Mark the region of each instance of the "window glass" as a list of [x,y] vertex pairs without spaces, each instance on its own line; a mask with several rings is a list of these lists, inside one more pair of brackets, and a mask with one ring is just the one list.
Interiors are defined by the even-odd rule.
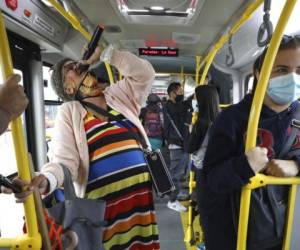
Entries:
[[250,76],[246,77],[245,88],[245,94],[247,94],[251,93],[253,86],[254,80],[254,76],[252,75],[248,75]]
[[49,148],[53,136],[53,132],[55,120],[58,110],[59,106],[61,103],[58,97],[54,91],[50,83],[50,67],[46,66],[43,66],[43,70],[44,90],[44,94],[45,104],[44,108],[45,112],[45,129],[47,148],[47,152]]
[[[23,234],[22,230],[24,222],[23,218],[24,214],[23,205],[21,204],[16,204],[14,196],[10,195],[0,194],[0,228],[2,237],[14,237]],[[12,133],[9,127],[0,137],[0,153],[1,167],[0,172],[4,177],[17,171],[17,165],[15,156],[15,152],[13,144]],[[14,69],[14,73],[20,74],[22,77],[22,72]],[[24,115],[22,115],[22,123],[24,128]],[[3,80],[2,75],[0,75],[0,81],[2,84]],[[20,84],[23,85],[23,81],[21,80]]]
[[56,104],[45,105],[45,129],[47,148],[47,153],[50,146],[53,135],[55,119],[58,111],[59,105],[58,103]]
[[51,85],[50,80],[50,70],[51,68],[47,66],[43,66],[43,71],[44,89],[44,98],[45,100],[49,100],[58,101],[59,99],[57,95],[55,93]]

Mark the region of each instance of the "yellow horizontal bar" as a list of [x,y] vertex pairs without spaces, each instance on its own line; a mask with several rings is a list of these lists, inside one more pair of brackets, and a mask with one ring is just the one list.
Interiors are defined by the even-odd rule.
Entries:
[[29,249],[36,250],[41,249],[41,238],[34,237],[30,237],[26,234],[13,238],[0,238],[0,248],[9,248],[15,250],[25,250]]
[[83,28],[81,24],[73,13],[69,12],[66,11],[57,0],[48,0],[48,1],[68,22],[72,25],[74,29],[78,30],[87,40],[90,40],[91,38],[91,34]]
[[250,183],[244,186],[245,188],[250,189],[255,189],[263,186],[272,184],[273,185],[287,185],[300,184],[300,177],[296,177],[288,178],[284,177],[282,178],[260,174],[255,174],[257,175],[252,178],[251,177]]
[[233,104],[220,104],[219,107],[221,108],[225,108],[231,106]]
[[229,36],[235,34],[239,29],[252,15],[256,10],[264,1],[265,0],[258,0],[253,3],[250,4],[244,12],[242,16],[233,26],[230,30],[229,33],[223,35],[218,41],[215,45],[213,49],[206,55],[201,64],[200,67],[203,67],[204,63],[207,62],[210,57],[212,53],[217,53],[213,50],[217,48],[217,50],[218,50],[223,47],[225,43],[229,40]]

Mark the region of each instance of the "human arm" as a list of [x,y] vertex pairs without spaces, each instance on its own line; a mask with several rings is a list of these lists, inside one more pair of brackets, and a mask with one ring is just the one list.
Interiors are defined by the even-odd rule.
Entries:
[[[221,113],[215,122],[212,128],[204,162],[204,171],[206,182],[210,189],[216,193],[224,194],[228,194],[248,183],[250,178],[254,176],[256,172],[260,171],[268,161],[267,156],[267,151],[264,149],[255,148],[245,154],[244,151],[244,134],[246,121],[241,121],[240,117],[234,116],[231,108]],[[258,161],[259,166],[256,165]],[[245,123],[243,125],[239,123]]]
[[80,163],[79,148],[77,143],[76,134],[78,134],[78,127],[76,130],[74,123],[74,116],[76,116],[75,112],[79,112],[77,109],[78,106],[71,105],[70,106],[71,102],[62,105],[59,109],[55,122],[54,132],[53,137],[51,143],[51,147],[50,162],[44,165],[41,170],[42,174],[46,175],[48,179],[53,179],[52,176],[54,176],[55,184],[52,180],[50,183],[50,187],[49,192],[51,192],[57,187],[62,186],[64,178],[63,171],[61,165],[62,164],[67,167],[70,171],[73,180],[77,180],[79,176],[78,171]]
[[265,171],[266,174],[269,175],[277,177],[294,177],[298,175],[299,173],[299,165],[297,161],[293,160],[285,160],[273,159],[268,163],[266,168]]
[[193,125],[191,134],[188,139],[187,148],[187,152],[189,153],[193,153],[199,149],[202,144],[207,132],[209,126],[208,122],[204,121],[203,121],[200,119],[199,119],[196,124]]
[[28,104],[28,100],[25,94],[22,86],[17,83],[22,79],[19,75],[15,74],[8,77],[4,84],[0,85],[0,134],[5,131],[10,121],[18,117],[26,108]]
[[113,84],[108,88],[112,95],[123,99],[127,102],[130,101],[137,107],[139,112],[141,106],[145,103],[147,97],[154,80],[155,72],[151,64],[147,60],[141,59],[130,52],[114,49],[112,45],[107,46],[104,50],[98,46],[94,53],[88,61],[83,61],[83,63],[93,64],[99,61],[104,61],[117,68],[117,69],[124,77],[123,79],[117,82],[117,84]]

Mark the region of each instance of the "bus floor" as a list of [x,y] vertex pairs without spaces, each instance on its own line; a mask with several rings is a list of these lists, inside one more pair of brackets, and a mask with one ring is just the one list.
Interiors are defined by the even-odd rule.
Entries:
[[[169,199],[164,198],[162,199],[155,199],[155,204],[159,234],[161,250],[195,250],[198,248],[195,246],[191,246],[185,243],[184,240],[185,233],[187,229],[188,219],[188,212],[179,213],[170,209],[166,205]],[[194,223],[195,227],[194,230],[197,231],[197,226],[195,225],[199,223]],[[183,202],[184,205],[188,205],[188,202]],[[195,222],[198,218],[197,216]]]

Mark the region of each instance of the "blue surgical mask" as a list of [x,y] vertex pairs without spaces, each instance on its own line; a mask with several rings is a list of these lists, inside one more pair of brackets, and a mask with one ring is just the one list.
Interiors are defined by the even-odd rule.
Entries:
[[197,100],[193,99],[192,102],[192,107],[194,112],[198,112],[198,104]]
[[286,75],[280,76],[270,79],[269,84],[267,89],[267,93],[269,96],[276,104],[283,105],[290,103],[300,98],[300,75],[294,73],[290,73]]

